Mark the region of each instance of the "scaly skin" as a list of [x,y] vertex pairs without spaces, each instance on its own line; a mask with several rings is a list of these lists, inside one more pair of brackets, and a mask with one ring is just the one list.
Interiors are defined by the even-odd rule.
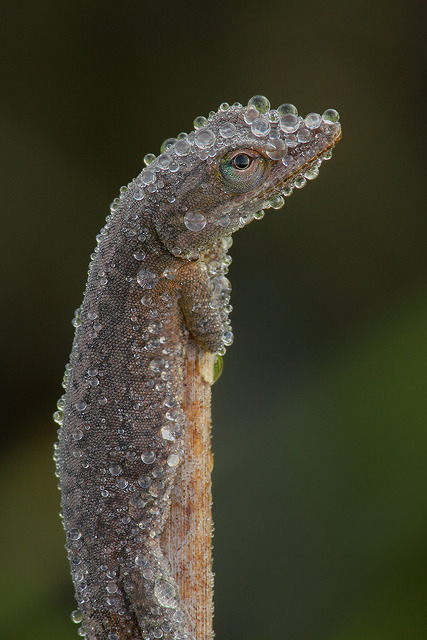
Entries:
[[183,458],[182,435],[187,423],[181,403],[183,353],[190,333],[206,351],[221,353],[233,341],[228,316],[230,284],[225,276],[229,262],[227,254],[233,232],[259,216],[264,207],[279,208],[294,186],[305,186],[304,173],[310,180],[341,135],[336,113],[329,109],[322,117],[311,114],[303,121],[288,104],[271,111],[267,100],[257,95],[247,107],[223,105],[205,121],[197,119],[197,131],[166,143],[166,150],[127,187],[122,189],[99,236],[82,305],[75,319],[76,333],[65,385],[66,392],[55,418],[61,424],[56,456],[69,558],[80,614],[87,640],[196,640],[180,602],[177,588],[159,543],[167,515],[176,471]]

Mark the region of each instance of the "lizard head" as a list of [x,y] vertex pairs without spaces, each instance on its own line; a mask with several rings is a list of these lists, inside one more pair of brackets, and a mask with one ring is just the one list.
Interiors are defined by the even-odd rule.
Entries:
[[160,156],[146,155],[148,165],[130,186],[130,196],[141,204],[152,220],[157,234],[165,247],[174,255],[186,259],[196,259],[218,241],[228,237],[239,228],[264,215],[264,210],[270,208],[279,209],[295,188],[300,188],[317,176],[321,163],[331,157],[332,149],[341,136],[338,112],[329,108],[321,115],[312,112],[303,119],[293,105],[285,104],[273,110],[265,96],[254,96],[246,106],[222,104],[217,112],[211,112],[208,118],[199,117],[194,120],[195,130],[189,134],[180,134],[177,139],[166,139]]

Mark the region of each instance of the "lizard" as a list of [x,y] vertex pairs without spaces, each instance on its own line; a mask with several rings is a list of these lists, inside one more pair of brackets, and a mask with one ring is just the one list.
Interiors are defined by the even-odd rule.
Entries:
[[54,416],[60,426],[55,458],[62,497],[62,513],[68,555],[79,609],[73,614],[87,640],[198,640],[180,600],[178,589],[161,546],[161,537],[168,515],[176,472],[185,457],[183,434],[186,428],[185,409],[182,405],[183,355],[189,335],[207,352],[222,355],[234,339],[229,320],[231,286],[227,276],[232,233],[262,216],[266,208],[280,209],[289,195],[317,176],[321,163],[331,157],[333,148],[342,135],[337,111],[331,109],[301,117],[293,105],[286,103],[274,110],[265,96],[253,96],[246,105],[224,103],[207,117],[196,117],[193,132],[165,140],[160,155],[147,154],[143,171],[115,198],[91,260],[83,302],[74,319],[75,336],[70,360],[64,378],[65,393]]

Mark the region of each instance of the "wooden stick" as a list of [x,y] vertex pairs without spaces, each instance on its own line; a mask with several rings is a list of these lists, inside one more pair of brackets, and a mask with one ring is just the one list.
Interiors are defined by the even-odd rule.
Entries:
[[187,429],[184,444],[184,461],[179,469],[171,499],[171,509],[169,518],[163,533],[163,550],[170,563],[174,577],[179,587],[183,606],[188,614],[191,627],[197,640],[213,640],[213,606],[211,476],[213,461],[211,450],[211,385],[213,381],[213,371],[214,355],[205,351],[190,336],[186,350],[184,368],[184,387],[183,408],[187,417]]

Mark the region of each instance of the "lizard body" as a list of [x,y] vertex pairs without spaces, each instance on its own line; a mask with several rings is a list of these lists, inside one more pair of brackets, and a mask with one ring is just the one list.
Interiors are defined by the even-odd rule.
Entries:
[[294,187],[304,186],[306,180],[316,177],[319,165],[342,135],[335,110],[300,118],[291,104],[272,111],[266,98],[255,96],[246,107],[224,104],[207,119],[196,118],[196,131],[165,142],[160,157],[147,156],[148,165],[116,198],[92,259],[83,303],[75,318],[76,331],[70,363],[66,369],[65,391],[55,418],[61,425],[55,456],[62,494],[63,519],[76,597],[87,640],[197,640],[179,600],[178,590],[161,547],[161,536],[168,514],[176,470],[186,455],[182,445],[186,421],[181,401],[183,393],[183,353],[190,334],[207,351],[222,354],[233,339],[228,319],[230,284],[226,277],[229,261],[227,254],[233,232],[261,215],[264,207],[279,208]]

